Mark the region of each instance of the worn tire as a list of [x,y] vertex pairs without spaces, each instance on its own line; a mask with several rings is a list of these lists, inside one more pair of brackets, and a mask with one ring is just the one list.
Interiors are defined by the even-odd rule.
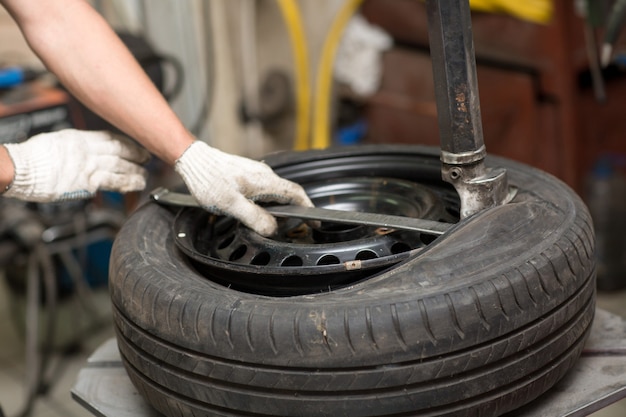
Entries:
[[[200,275],[176,248],[170,230],[174,213],[155,204],[146,204],[130,217],[116,239],[111,258],[110,287],[119,349],[133,383],[150,404],[167,416],[498,416],[531,401],[554,385],[576,362],[590,328],[595,309],[594,237],[590,216],[582,201],[565,184],[541,171],[503,159],[491,158],[487,164],[506,167],[510,182],[520,190],[512,202],[463,221],[416,256],[362,282],[327,293],[287,297],[271,297],[233,291]],[[358,162],[374,155],[411,161],[429,181],[438,181],[438,150],[420,147],[387,146],[353,148],[283,154],[267,160],[280,174],[299,181],[308,163],[327,160],[329,177],[349,158],[350,174],[365,175],[377,166]],[[409,162],[392,170],[405,178],[413,175]]]

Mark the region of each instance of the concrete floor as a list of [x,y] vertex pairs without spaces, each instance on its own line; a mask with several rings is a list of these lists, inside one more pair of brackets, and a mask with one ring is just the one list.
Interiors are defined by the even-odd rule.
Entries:
[[[57,353],[54,357],[55,373],[51,378],[53,382],[47,395],[37,400],[31,417],[89,417],[93,415],[72,399],[70,391],[76,381],[76,376],[90,354],[105,341],[114,335],[109,318],[110,311],[107,289],[100,289],[94,293],[92,305],[98,313],[97,317],[87,320],[80,306],[69,302],[64,304],[60,310],[60,322],[64,323],[65,333],[61,333],[59,346],[62,346],[77,337],[81,343],[70,353],[63,355]],[[0,282],[0,402],[7,417],[17,417],[24,404],[25,394],[25,359],[23,338],[20,334],[19,315],[14,307],[22,303],[7,289],[4,278]],[[626,291],[610,293],[600,293],[598,297],[598,306],[608,311],[626,318]],[[593,414],[594,417],[626,417],[626,399]],[[95,331],[90,330],[93,324],[97,324]]]
[[[622,317],[626,319],[626,290],[611,292],[599,292],[597,299],[597,307],[605,310]],[[622,417],[626,416],[626,399],[624,399],[612,405],[593,414],[593,417]]]
[[[106,340],[113,336],[110,314],[108,294],[104,288],[94,293],[93,305],[100,314],[97,318],[86,320],[86,315],[79,306],[68,304],[61,307],[59,311],[59,322],[64,324],[64,330],[60,331],[59,352],[53,356],[50,388],[47,395],[37,400],[31,416],[36,417],[88,417],[93,415],[71,398],[70,390],[75,383],[78,372],[84,365],[89,355]],[[25,349],[20,307],[22,301],[17,299],[7,288],[3,279],[0,283],[0,403],[7,417],[17,417],[23,409],[26,397]],[[72,345],[75,339],[80,339],[80,344],[71,348],[68,352],[61,352],[61,348]],[[75,319],[79,319],[79,325]]]

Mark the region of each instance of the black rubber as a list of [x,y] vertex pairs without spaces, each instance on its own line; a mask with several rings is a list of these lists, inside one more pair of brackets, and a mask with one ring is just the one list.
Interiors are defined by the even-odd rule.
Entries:
[[[326,293],[279,298],[234,291],[199,274],[174,245],[170,229],[174,213],[155,204],[147,204],[130,217],[116,239],[111,258],[110,286],[119,348],[132,381],[147,400],[166,416],[498,416],[529,402],[549,389],[573,366],[581,352],[595,312],[594,235],[588,210],[571,189],[546,173],[507,160],[490,158],[487,164],[507,167],[510,183],[520,189],[513,202],[462,221],[420,253],[401,264],[354,285]],[[411,146],[375,146],[282,154],[268,160],[278,173],[302,182],[315,167],[314,176],[390,174],[427,183],[438,183],[438,150]]]

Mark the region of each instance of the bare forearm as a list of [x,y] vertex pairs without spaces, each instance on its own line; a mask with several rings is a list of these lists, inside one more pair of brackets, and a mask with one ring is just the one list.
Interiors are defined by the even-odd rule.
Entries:
[[140,142],[150,151],[171,165],[191,143],[193,139],[131,54],[104,20],[84,0],[59,0],[42,2],[38,0],[1,0],[19,24],[31,47],[44,63],[77,98],[101,116]]

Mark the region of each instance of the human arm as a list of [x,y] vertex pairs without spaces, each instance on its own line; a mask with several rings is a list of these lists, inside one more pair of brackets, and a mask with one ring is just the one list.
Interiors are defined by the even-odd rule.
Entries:
[[168,164],[173,165],[175,161],[195,139],[186,129],[129,51],[102,17],[85,0],[56,0],[52,1],[26,0],[0,0],[18,24],[30,46],[46,66],[74,96],[105,119],[138,141],[150,151]]
[[251,201],[274,201],[293,204],[312,205],[302,188],[279,177],[265,164],[221,152],[195,139],[184,126],[125,46],[100,15],[83,0],[59,0],[42,2],[37,0],[0,0],[17,22],[31,47],[44,63],[59,79],[72,94],[102,117],[132,137],[165,162],[175,167],[196,199],[208,210],[233,216],[263,235],[271,235],[276,229],[276,219]]

